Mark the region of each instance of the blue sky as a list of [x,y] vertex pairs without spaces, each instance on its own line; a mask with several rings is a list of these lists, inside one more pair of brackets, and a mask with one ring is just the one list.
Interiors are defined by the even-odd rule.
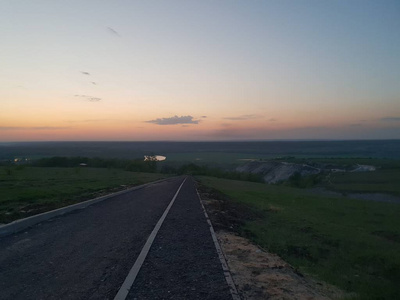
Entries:
[[38,1],[1,1],[0,6],[1,65],[0,72],[0,140],[153,140],[296,139],[314,139],[400,138],[400,1],[136,1]]

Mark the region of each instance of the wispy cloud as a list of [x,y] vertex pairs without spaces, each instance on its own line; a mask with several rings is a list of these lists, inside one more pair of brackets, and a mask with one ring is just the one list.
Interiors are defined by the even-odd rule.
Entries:
[[88,95],[81,95],[77,94],[73,96],[83,98],[86,100],[90,102],[98,102],[102,100],[102,98],[90,96]]
[[267,121],[271,122],[275,122],[278,120],[274,118],[271,118]]
[[80,72],[84,75],[90,76],[90,73],[88,72],[82,71]]
[[107,27],[108,31],[112,34],[118,37],[121,37],[119,33],[117,31],[110,27]]
[[381,118],[380,121],[385,122],[395,122],[400,121],[400,117],[383,117],[385,118]]
[[240,120],[245,120],[261,118],[262,116],[254,114],[247,114],[249,115],[244,115],[233,117],[226,117],[223,119],[230,120],[235,120],[233,121]]
[[0,130],[57,130],[68,129],[71,127],[67,127],[49,126],[38,126],[28,127],[24,127],[14,126],[16,127],[10,126],[0,126]]
[[97,85],[96,82],[90,82],[94,85]]
[[92,123],[108,121],[110,119],[87,119],[85,120],[66,120],[63,122],[70,123]]
[[88,123],[95,122],[99,122],[108,121],[108,119],[89,119],[85,120],[82,120],[82,122]]
[[199,120],[194,120],[192,116],[188,115],[188,116],[180,116],[175,115],[174,117],[164,118],[158,118],[154,120],[145,121],[145,122],[160,125],[167,125],[186,124],[197,124],[201,121]]
[[359,127],[363,125],[360,123],[354,123],[349,125],[351,127]]
[[93,102],[98,102],[102,100],[101,98],[95,97],[94,97],[87,98],[88,101]]
[[66,126],[61,127],[53,126],[41,126],[37,127],[28,127],[29,129],[38,130],[54,130],[67,129],[71,127],[64,127]]

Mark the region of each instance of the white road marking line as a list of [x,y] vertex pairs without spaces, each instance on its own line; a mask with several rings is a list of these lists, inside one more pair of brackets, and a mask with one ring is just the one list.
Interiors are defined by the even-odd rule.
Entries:
[[138,257],[126,278],[115,297],[114,300],[125,300],[128,295],[131,288],[135,280],[146,257],[156,236],[164,221],[168,213],[179,193],[181,189],[187,178],[186,177],[179,187],[173,198],[157,223],[142,249]]
[[196,190],[197,194],[204,213],[208,224],[209,224],[209,227],[216,250],[221,263],[225,278],[229,287],[233,300],[239,300],[241,299],[239,295],[232,277],[227,263],[221,247],[219,243],[214,230],[210,219],[203,204],[199,193],[197,189]]

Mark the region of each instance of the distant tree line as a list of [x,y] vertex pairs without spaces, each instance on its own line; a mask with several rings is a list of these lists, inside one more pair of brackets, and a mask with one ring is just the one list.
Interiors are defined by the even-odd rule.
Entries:
[[160,168],[156,159],[147,159],[149,160],[137,159],[130,160],[128,159],[104,158],[72,157],[68,157],[54,156],[56,157],[43,158],[33,161],[31,165],[39,167],[65,167],[69,168],[74,167],[85,166],[95,168],[115,168],[135,172],[151,172],[149,173],[159,172],[167,174],[182,175],[196,175],[209,176],[237,180],[242,180],[256,182],[263,182],[262,176],[258,174],[245,173],[227,170],[223,170],[222,168],[210,167],[206,165],[199,165],[192,163],[188,163],[177,167],[163,163]]
[[64,157],[54,156],[56,157],[42,158],[37,160],[32,163],[33,166],[44,167],[74,167],[85,166],[95,168],[112,168],[123,169],[128,171],[141,172],[157,172],[157,162],[154,160],[149,160],[145,161],[141,159],[135,159],[131,160],[127,159],[118,159],[102,158],[94,157],[96,158],[80,157]]
[[183,165],[179,167],[175,167],[167,165],[161,166],[161,172],[166,173],[182,175],[193,175],[210,176],[214,177],[230,179],[235,180],[242,180],[256,182],[264,182],[262,176],[258,174],[247,173],[225,170],[220,168],[216,168],[210,167],[206,165],[198,165],[193,163],[189,163]]

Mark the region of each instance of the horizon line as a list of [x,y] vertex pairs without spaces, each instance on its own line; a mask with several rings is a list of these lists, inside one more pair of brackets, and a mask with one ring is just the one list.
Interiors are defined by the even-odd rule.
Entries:
[[220,141],[212,140],[196,140],[192,141],[180,140],[54,140],[22,141],[0,141],[0,144],[33,143],[114,143],[153,143],[161,142],[174,143],[203,143],[201,142],[210,143],[237,142],[334,142],[367,141],[400,141],[400,139],[396,138],[386,138],[384,139],[251,139],[229,140],[224,140]]

